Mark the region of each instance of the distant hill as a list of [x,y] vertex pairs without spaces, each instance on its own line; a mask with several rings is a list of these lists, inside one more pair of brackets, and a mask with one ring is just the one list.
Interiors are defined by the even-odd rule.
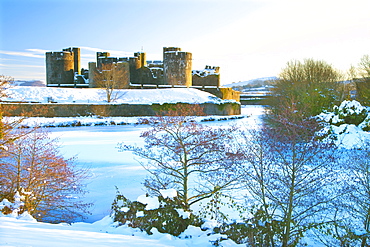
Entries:
[[40,87],[44,87],[46,86],[44,82],[39,80],[34,80],[24,81],[18,80],[13,83],[17,86],[31,86]]
[[229,87],[235,87],[242,86],[242,87],[247,85],[252,86],[258,87],[263,86],[267,84],[269,85],[268,81],[275,80],[278,78],[276,77],[264,77],[262,78],[253,79],[246,81],[242,81],[234,83],[224,85],[222,86]]
[[277,79],[277,77],[262,77],[264,78],[259,78],[246,81],[242,81],[240,82],[223,85],[225,87],[230,87],[237,91],[246,92],[244,91],[257,90],[266,90],[266,87],[272,86],[274,84],[271,82]]

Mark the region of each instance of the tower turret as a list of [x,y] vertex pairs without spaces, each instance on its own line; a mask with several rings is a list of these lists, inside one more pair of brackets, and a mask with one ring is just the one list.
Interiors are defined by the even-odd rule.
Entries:
[[94,88],[97,87],[95,80],[95,74],[97,69],[97,65],[96,62],[90,62],[88,63],[89,77],[89,86],[90,88]]
[[73,52],[67,51],[60,52],[46,52],[46,67],[47,85],[54,84],[72,84],[74,81],[74,57]]
[[80,74],[80,48],[67,48],[59,52],[46,52],[46,67],[47,85],[58,84],[73,84],[74,82],[75,74]]
[[164,47],[163,52],[164,79],[167,85],[183,85],[188,87],[192,86],[192,53],[188,52],[182,52],[180,48],[174,47]]
[[144,52],[136,52],[135,54],[134,52],[134,57],[137,57],[140,64],[140,68],[143,67],[145,67],[147,65],[146,58],[146,53]]
[[80,48],[77,48],[76,47],[72,48],[72,49],[74,57],[74,73],[81,74],[80,56]]

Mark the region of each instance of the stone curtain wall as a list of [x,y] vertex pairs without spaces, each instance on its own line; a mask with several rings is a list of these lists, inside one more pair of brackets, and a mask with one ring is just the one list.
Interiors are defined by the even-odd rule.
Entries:
[[[162,112],[179,105],[190,105],[185,103],[169,104],[138,105],[128,104],[65,104],[51,103],[47,104],[27,103],[2,103],[1,105],[4,111],[4,116],[16,116],[39,117],[66,117],[89,116],[116,117],[148,116],[153,116],[161,114]],[[204,104],[200,104],[204,109],[205,115],[219,115],[223,116],[232,115],[241,115],[241,106],[237,103],[230,103],[218,104],[206,103]]]
[[234,101],[240,102],[240,92],[238,91],[236,91],[231,88],[197,88],[203,91],[205,91],[214,95],[221,99],[226,100],[236,100]]

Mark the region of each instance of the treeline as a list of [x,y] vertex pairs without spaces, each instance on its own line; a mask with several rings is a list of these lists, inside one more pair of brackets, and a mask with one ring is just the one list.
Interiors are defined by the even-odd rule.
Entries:
[[340,72],[324,61],[319,61],[312,59],[306,59],[302,61],[298,61],[294,60],[287,63],[286,67],[282,71],[275,82],[275,86],[273,89],[273,98],[270,103],[274,112],[279,114],[286,108],[290,109],[290,115],[303,114],[304,117],[314,116],[325,110],[331,110],[334,105],[338,105],[344,100],[351,99],[351,92],[355,91],[357,93],[352,96],[364,106],[370,106],[370,56],[366,55],[362,57],[358,67],[351,67],[347,73]]

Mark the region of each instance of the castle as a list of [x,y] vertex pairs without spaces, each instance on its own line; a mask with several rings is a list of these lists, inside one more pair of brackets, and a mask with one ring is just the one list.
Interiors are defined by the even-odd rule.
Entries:
[[[88,62],[88,70],[80,67],[80,48],[73,47],[57,52],[46,52],[46,71],[47,87],[97,88],[102,88],[108,91],[112,89],[138,89],[182,87],[187,88],[195,88],[210,93],[219,98],[232,101],[222,101],[212,97],[212,102],[201,103],[205,115],[239,115],[241,111],[240,103],[240,92],[235,91],[231,88],[220,87],[220,80],[219,67],[206,66],[204,70],[192,70],[192,53],[184,52],[178,47],[163,47],[163,61],[147,61],[145,52],[136,52],[133,57],[116,58],[110,56],[109,52],[96,52],[96,62]],[[167,105],[157,104],[150,105],[146,104],[112,104],[108,99],[106,104],[73,103],[61,104],[53,101],[52,97],[47,97],[48,103],[34,102],[30,104],[10,103],[0,105],[6,108],[7,116],[18,116],[25,113],[29,116],[57,117],[88,116],[94,115],[103,116],[154,116],[162,114]],[[189,104],[179,102],[173,104],[180,105]],[[45,110],[39,111],[41,105]]]
[[219,67],[211,66],[206,66],[204,70],[192,70],[192,53],[181,51],[181,48],[175,47],[163,47],[163,61],[146,61],[146,52],[136,52],[133,57],[125,57],[119,58],[115,57],[111,57],[109,52],[97,52],[96,57],[96,62],[89,62],[89,66],[88,70],[81,68],[80,63],[80,48],[66,48],[59,52],[46,52],[46,66],[47,86],[68,87],[88,87],[93,88],[102,87],[96,79],[97,71],[101,71],[108,66],[115,69],[118,72],[125,75],[119,79],[115,87],[120,89],[129,88],[143,88],[153,86],[171,87],[176,86],[205,88],[206,87],[220,88],[220,78]]

